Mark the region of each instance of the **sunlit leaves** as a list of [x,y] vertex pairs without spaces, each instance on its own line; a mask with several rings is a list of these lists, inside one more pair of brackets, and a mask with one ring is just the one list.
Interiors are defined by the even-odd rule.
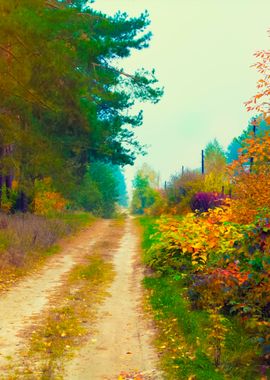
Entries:
[[200,215],[193,213],[189,213],[180,220],[168,217],[162,217],[158,224],[159,231],[155,236],[155,244],[150,248],[153,253],[153,266],[158,265],[154,258],[154,254],[155,250],[160,252],[160,259],[171,259],[180,265],[187,261],[193,266],[198,269],[202,269],[206,264],[209,259],[215,261],[224,253],[230,254],[236,252],[235,243],[241,240],[243,236],[241,232],[234,225],[227,222],[230,215],[230,208],[216,208]]
[[270,208],[270,181],[269,177],[270,171],[270,137],[269,133],[267,133],[261,137],[255,138],[252,136],[243,141],[243,148],[241,148],[239,157],[231,164],[229,169],[231,177],[231,181],[234,185],[233,189],[234,199],[231,203],[232,211],[232,220],[241,223],[251,223],[262,207]]

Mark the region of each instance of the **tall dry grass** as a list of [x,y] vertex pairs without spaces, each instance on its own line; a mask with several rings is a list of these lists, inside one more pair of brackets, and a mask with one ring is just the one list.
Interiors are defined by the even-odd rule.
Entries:
[[39,257],[41,252],[44,252],[54,245],[62,237],[73,232],[73,231],[77,229],[76,222],[75,223],[59,218],[48,218],[31,214],[22,214],[8,215],[0,213],[0,270],[8,266],[23,267],[29,258],[34,259]]

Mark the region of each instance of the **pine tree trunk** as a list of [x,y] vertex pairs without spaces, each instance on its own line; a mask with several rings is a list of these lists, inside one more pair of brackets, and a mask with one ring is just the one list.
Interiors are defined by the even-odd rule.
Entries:
[[10,174],[9,175],[5,177],[5,183],[6,187],[7,197],[10,198],[10,195],[12,187],[13,176],[14,175]]
[[24,192],[22,190],[21,192],[18,200],[17,207],[18,211],[20,211],[24,213],[26,213],[28,209],[28,200]]

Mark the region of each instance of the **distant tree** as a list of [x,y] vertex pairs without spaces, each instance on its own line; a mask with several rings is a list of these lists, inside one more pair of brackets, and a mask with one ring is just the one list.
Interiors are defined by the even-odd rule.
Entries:
[[230,144],[229,143],[226,153],[227,164],[228,163],[234,162],[233,161],[238,159],[239,153],[239,149],[240,149],[242,145],[241,144],[241,140],[238,138],[233,138],[233,139]]
[[[262,114],[257,116],[250,119],[247,128],[243,130],[243,132],[237,137],[232,140],[227,149],[226,155],[227,161],[227,163],[230,163],[239,158],[239,149],[243,147],[246,143],[244,141],[250,136],[252,136],[258,138],[262,138],[266,133],[270,131],[270,126],[269,124],[270,120],[268,120],[264,119],[264,115]],[[255,135],[254,132],[254,120],[255,122]]]
[[133,190],[131,206],[132,212],[135,214],[143,214],[147,208],[151,207],[155,202],[158,197],[158,192],[154,186],[157,182],[158,175],[147,165],[143,165],[141,169],[138,170],[136,175],[133,181]]
[[112,217],[115,211],[115,207],[116,205],[124,195],[123,187],[125,186],[122,182],[120,187],[119,184],[119,178],[124,181],[121,170],[117,167],[103,162],[95,162],[90,164],[81,185],[76,188],[73,198],[76,204],[85,209],[92,212],[96,215],[104,217]]
[[159,186],[159,174],[148,165],[149,164],[144,163],[138,171],[137,174],[142,177],[147,178],[150,186],[153,188],[158,188]]
[[205,172],[208,173],[212,172],[217,173],[224,170],[226,166],[226,160],[225,151],[217,140],[218,139],[214,139],[214,140],[208,143],[205,149]]
[[124,207],[128,207],[128,196],[126,183],[124,173],[123,175],[123,171],[119,166],[113,165],[112,166],[113,173],[117,184],[117,191],[118,195],[117,202],[120,206]]
[[216,192],[220,193],[222,191],[222,187],[225,188],[228,184],[228,180],[226,170],[226,156],[224,150],[218,141],[215,139],[208,143],[205,149],[205,170],[204,187],[204,191],[211,192]]

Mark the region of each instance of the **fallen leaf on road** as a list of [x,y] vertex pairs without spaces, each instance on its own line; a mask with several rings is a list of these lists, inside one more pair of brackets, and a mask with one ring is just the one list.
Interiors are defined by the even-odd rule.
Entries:
[[136,373],[132,372],[134,373],[120,372],[122,373],[118,376],[118,380],[146,380],[142,374],[140,373]]

